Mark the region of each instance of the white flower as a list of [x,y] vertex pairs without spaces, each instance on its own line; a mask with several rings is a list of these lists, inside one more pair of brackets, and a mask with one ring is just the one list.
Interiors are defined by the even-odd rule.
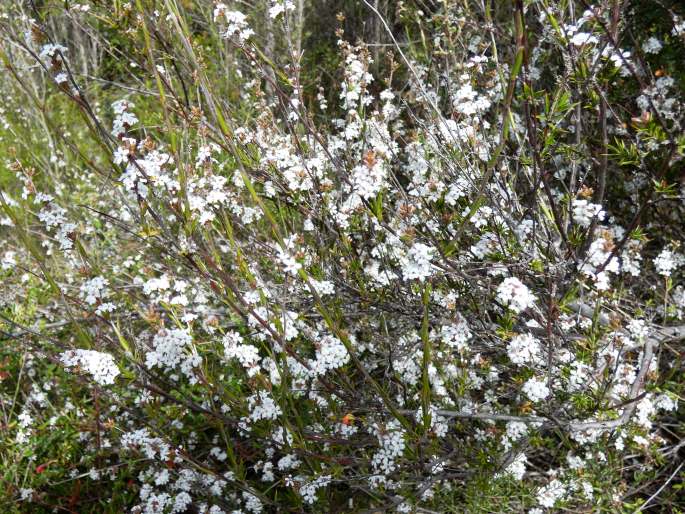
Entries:
[[243,43],[253,35],[254,31],[249,28],[246,15],[238,11],[229,11],[224,3],[218,3],[214,11],[214,17],[215,21],[220,18],[223,17],[227,23],[225,32],[221,36],[225,38],[236,38],[239,43]]
[[257,514],[261,513],[263,509],[263,505],[261,501],[258,497],[246,491],[245,490],[242,494],[245,504],[245,509],[250,512]]
[[443,342],[449,346],[458,350],[461,351],[465,349],[469,340],[473,336],[468,325],[462,317],[457,323],[442,326],[440,332],[440,337]]
[[105,277],[98,276],[82,284],[80,288],[80,296],[90,305],[94,305],[98,300],[106,297],[109,293],[107,286],[110,284]]
[[143,285],[143,292],[148,295],[156,291],[162,291],[166,290],[170,288],[170,284],[169,277],[165,274],[164,274],[157,278],[153,278],[147,281]]
[[310,279],[312,285],[315,291],[321,296],[331,295],[335,293],[335,286],[332,281],[325,280],[319,281],[315,279]]
[[576,470],[581,469],[585,466],[585,461],[581,458],[570,453],[566,455],[566,459],[570,469]]
[[113,122],[112,136],[118,137],[126,132],[127,128],[135,125],[138,121],[137,117],[129,110],[135,106],[133,103],[126,100],[119,100],[112,103],[112,108],[116,116]]
[[526,470],[527,457],[526,457],[525,453],[519,453],[511,463],[504,471],[504,473],[511,476],[518,481],[522,480],[525,474]]
[[455,179],[453,183],[449,185],[449,187],[444,199],[447,204],[451,206],[456,205],[457,201],[467,195],[469,188],[469,183],[464,177],[460,177]]
[[401,502],[396,508],[396,512],[402,514],[407,514],[411,513],[413,509],[412,508],[411,504],[410,504],[406,502]]
[[521,334],[514,337],[509,343],[507,350],[509,358],[513,363],[521,365],[529,364],[537,362],[541,359],[541,351],[539,342],[535,337],[530,334]]
[[324,475],[317,478],[311,482],[304,484],[300,487],[299,493],[307,504],[313,504],[316,500],[316,493],[319,488],[326,487],[331,481],[331,475]]
[[408,252],[406,257],[402,260],[402,272],[405,280],[417,279],[423,281],[432,274],[432,268],[431,261],[436,249],[421,243],[415,243]]
[[152,341],[153,351],[147,352],[146,355],[145,365],[149,368],[157,367],[171,371],[180,368],[183,374],[190,377],[192,383],[198,380],[194,377],[193,368],[199,366],[201,359],[197,354],[193,352],[191,335],[185,330],[177,329],[171,330],[162,330],[156,334]]
[[340,97],[343,101],[342,106],[345,110],[355,109],[360,99],[364,105],[368,102],[366,96],[362,96],[366,88],[373,80],[373,76],[367,71],[365,66],[358,56],[351,52],[346,56],[345,80],[342,84]]
[[240,363],[247,371],[250,378],[259,372],[259,365],[260,358],[259,351],[255,346],[247,344],[242,344],[242,337],[236,332],[228,332],[223,338],[225,357],[228,359],[237,359]]
[[671,276],[672,272],[683,264],[683,256],[676,253],[668,249],[664,249],[654,260],[655,267],[658,274],[667,277]]
[[618,273],[620,269],[620,262],[616,256],[612,257],[602,271],[597,274],[597,269],[603,265],[606,260],[610,257],[613,246],[613,240],[611,234],[604,230],[603,233],[593,241],[588,250],[586,260],[581,266],[581,272],[585,275],[593,279],[595,286],[598,290],[608,290],[609,287],[610,273]]
[[19,422],[19,426],[23,428],[27,428],[33,424],[33,419],[30,414],[26,409],[26,405],[21,413],[17,416]]
[[671,32],[673,36],[679,36],[685,34],[685,21],[681,21],[677,16],[673,18],[675,22],[674,26]]
[[294,276],[298,276],[298,271],[302,268],[302,264],[300,263],[291,255],[285,250],[279,247],[278,252],[278,258],[280,262],[283,266],[285,271],[290,274]]
[[393,420],[382,429],[378,424],[374,424],[372,428],[376,435],[381,446],[378,452],[373,456],[371,464],[376,471],[386,474],[392,473],[396,466],[395,460],[403,454],[406,445],[405,438],[405,434],[398,421]]
[[96,314],[101,316],[107,313],[113,312],[116,308],[115,304],[111,302],[103,302],[105,303],[101,303],[96,309],[95,312]]
[[515,421],[511,421],[507,423],[506,430],[506,434],[503,438],[503,445],[506,451],[507,450],[511,449],[512,444],[519,440],[527,434],[529,426],[523,422]]
[[655,399],[654,404],[654,408],[668,411],[674,411],[677,407],[677,401],[665,394],[661,394]]
[[192,498],[187,492],[183,491],[176,495],[174,502],[174,506],[172,508],[172,512],[179,513],[186,512],[187,507],[192,503]]
[[76,224],[68,222],[66,215],[67,210],[52,202],[54,197],[37,192],[35,199],[36,203],[43,202],[48,202],[48,205],[41,210],[38,214],[39,220],[44,223],[47,229],[55,229],[55,237],[59,243],[62,250],[69,250],[73,248],[73,242],[70,236],[76,229]]
[[368,200],[373,198],[384,188],[386,176],[386,166],[382,160],[378,160],[371,167],[365,164],[356,166],[352,171],[352,176],[351,178],[355,192],[361,197]]
[[656,54],[660,52],[663,46],[660,40],[655,37],[651,37],[645,41],[642,46],[642,49],[645,53]]
[[66,367],[71,367],[78,366],[91,375],[96,382],[101,385],[108,385],[113,384],[120,371],[111,354],[90,350],[77,349],[77,350],[63,352],[59,358]]
[[469,116],[481,113],[489,109],[491,102],[485,96],[479,96],[477,92],[472,88],[471,84],[463,84],[454,94],[453,99],[453,106],[456,111]]
[[540,401],[546,399],[550,395],[550,391],[546,384],[545,380],[539,380],[535,378],[530,378],[524,385],[522,389],[524,393],[531,401],[535,402]]
[[625,65],[632,53],[628,51],[611,51],[608,46],[604,51],[603,55],[607,55],[614,66],[619,69],[622,76],[630,76],[630,70]]
[[339,368],[343,366],[349,361],[350,357],[344,345],[338,338],[329,335],[322,338],[319,342],[315,360],[310,362],[311,370],[315,375],[322,375],[330,370]]
[[570,43],[575,46],[579,47],[585,45],[590,45],[598,43],[598,39],[590,33],[582,32],[578,32],[570,39]]
[[648,337],[650,332],[649,327],[644,320],[635,319],[630,321],[627,326],[627,330],[630,332],[631,336],[639,341],[643,341],[647,337]]
[[582,489],[584,495],[587,499],[592,500],[594,495],[594,488],[590,482],[586,481],[582,481],[581,485]]
[[269,9],[269,14],[270,18],[275,19],[281,14],[287,11],[292,11],[296,8],[292,0],[273,0],[272,5]]
[[298,271],[302,268],[302,264],[298,262],[293,254],[296,252],[296,241],[298,237],[296,233],[283,240],[283,246],[277,246],[278,259],[283,266],[286,272],[287,272],[294,276],[298,276]]
[[168,459],[171,449],[169,445],[160,438],[151,436],[147,427],[141,429],[125,433],[121,437],[121,445],[123,448],[139,450],[149,459],[153,459],[158,458],[163,461]]
[[599,221],[604,220],[606,213],[602,210],[602,206],[598,204],[595,204],[583,199],[573,199],[573,220],[581,226],[586,228],[589,227],[592,221],[596,216]]
[[259,391],[258,393],[248,397],[248,404],[250,411],[249,419],[252,421],[267,420],[275,420],[282,414],[282,410],[280,408],[266,391]]
[[65,54],[68,50],[67,48],[61,45],[57,44],[47,44],[43,45],[39,54],[39,58],[44,61],[48,56],[52,59],[60,58],[59,57],[60,54]]
[[519,313],[535,304],[536,298],[524,284],[518,279],[514,277],[509,277],[504,280],[497,290],[497,296],[498,300],[508,306],[514,313]]
[[538,491],[537,496],[538,503],[544,507],[550,508],[553,507],[556,502],[566,494],[566,487],[563,483],[556,479],[554,479]]
[[0,267],[4,270],[12,269],[17,263],[16,256],[16,252],[12,251],[6,251],[3,255]]

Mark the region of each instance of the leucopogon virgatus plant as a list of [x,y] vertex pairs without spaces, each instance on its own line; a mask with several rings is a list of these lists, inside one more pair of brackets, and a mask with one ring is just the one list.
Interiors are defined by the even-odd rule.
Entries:
[[2,74],[0,81],[0,276],[0,409],[0,504],[15,512],[249,513],[276,512],[610,512],[683,509],[683,343],[685,339],[684,106],[685,12],[677,2],[576,1],[371,1],[259,0],[254,2],[153,0],[58,2],[7,2],[0,7]]

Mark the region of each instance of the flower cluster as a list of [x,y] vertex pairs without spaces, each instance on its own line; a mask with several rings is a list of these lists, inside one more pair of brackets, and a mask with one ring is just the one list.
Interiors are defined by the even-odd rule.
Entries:
[[409,250],[406,257],[403,260],[403,278],[406,280],[417,279],[421,282],[432,275],[432,268],[431,259],[434,257],[435,249],[427,245],[420,243],[415,243]]
[[74,244],[72,235],[76,230],[76,224],[68,221],[66,209],[54,202],[54,198],[50,195],[40,194],[39,192],[34,200],[38,203],[46,203],[47,205],[41,209],[38,215],[39,220],[44,223],[46,229],[54,231],[55,238],[59,244],[59,248],[63,251],[71,250]]
[[592,203],[584,199],[575,199],[573,202],[573,220],[582,227],[586,228],[590,226],[590,223],[594,220],[602,221],[605,217],[606,213],[602,210],[602,206],[597,204]]
[[226,27],[223,33],[223,38],[234,38],[241,44],[245,43],[254,33],[247,23],[247,17],[239,11],[231,11],[224,3],[218,3],[214,10],[214,20],[224,19]]
[[538,340],[530,334],[520,334],[511,339],[507,348],[507,352],[510,360],[514,363],[520,365],[536,364],[539,363],[542,356],[542,351]]
[[497,287],[497,299],[511,309],[514,313],[520,313],[535,304],[536,298],[524,284],[520,280],[515,277],[508,277]]
[[[152,369],[156,367],[171,371],[178,369],[193,382],[197,380],[193,369],[200,364],[201,358],[194,350],[191,336],[187,330],[178,329],[164,330],[157,333],[152,340],[152,350],[145,353],[145,366]],[[174,380],[178,380],[178,375],[173,374],[169,376]]]
[[109,385],[114,384],[116,377],[120,374],[120,370],[111,354],[92,350],[82,350],[71,350],[64,352],[60,355],[60,359],[63,365],[68,368],[78,367],[91,375],[94,381],[101,385]]

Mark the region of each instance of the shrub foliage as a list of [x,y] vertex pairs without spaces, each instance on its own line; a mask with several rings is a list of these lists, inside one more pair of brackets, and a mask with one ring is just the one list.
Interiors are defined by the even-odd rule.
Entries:
[[0,7],[0,123],[0,342],[0,504],[8,512],[246,513],[275,512],[606,512],[683,509],[683,343],[685,339],[684,106],[685,13],[680,2],[553,0],[262,0],[218,3],[207,0],[47,1],[5,2]]

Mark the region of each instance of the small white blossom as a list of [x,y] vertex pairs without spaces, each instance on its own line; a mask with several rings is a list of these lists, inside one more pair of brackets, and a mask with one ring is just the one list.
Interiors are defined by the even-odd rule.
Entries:
[[339,368],[345,365],[349,361],[350,357],[343,343],[337,338],[333,336],[324,336],[317,345],[316,359],[310,362],[313,374],[318,375],[322,375],[331,370]]
[[225,335],[223,340],[225,356],[228,359],[237,359],[240,363],[248,372],[248,376],[252,377],[259,372],[259,364],[260,358],[259,351],[255,346],[247,344],[242,344],[242,337],[236,332],[230,332]]
[[682,255],[678,254],[667,248],[666,248],[654,259],[654,263],[657,273],[665,277],[670,277],[673,271],[682,265],[684,260]]
[[82,284],[80,288],[80,295],[88,305],[94,305],[99,300],[106,297],[109,293],[108,288],[109,283],[106,278],[98,276]]
[[524,284],[518,279],[514,277],[509,277],[504,280],[497,289],[497,296],[498,300],[508,306],[514,313],[519,313],[534,305],[536,298]]
[[572,45],[580,47],[580,46],[598,44],[598,38],[590,33],[582,32],[578,32],[571,37],[570,42]]
[[173,371],[180,367],[183,374],[189,377],[193,383],[197,380],[194,375],[193,369],[199,365],[201,361],[200,357],[193,351],[191,335],[185,330],[177,329],[171,330],[162,330],[155,335],[152,342],[153,350],[146,353],[145,362],[146,367],[151,368],[158,367],[169,371]]
[[91,375],[96,382],[102,385],[108,385],[113,384],[120,371],[112,355],[102,352],[78,349],[64,352],[60,355],[60,359],[66,367],[71,367],[78,366]]
[[566,487],[563,483],[556,479],[554,479],[538,491],[537,496],[538,503],[543,507],[552,508],[559,499],[566,495],[567,491]]
[[396,466],[395,460],[403,454],[406,445],[405,438],[405,434],[398,421],[393,420],[382,429],[378,424],[374,424],[372,428],[378,439],[381,447],[374,455],[371,463],[374,469],[386,475],[394,470]]
[[440,330],[440,338],[447,345],[460,351],[466,349],[468,341],[472,338],[472,334],[466,321],[462,318],[457,323],[442,326]]
[[504,473],[511,476],[518,481],[522,480],[526,472],[526,468],[527,458],[525,453],[519,453],[514,459],[511,463],[504,471]]
[[402,269],[404,280],[418,279],[423,281],[432,274],[432,265],[430,261],[434,257],[435,249],[421,243],[415,243],[408,252],[407,257],[402,260]]
[[509,343],[507,350],[508,355],[511,361],[516,364],[523,365],[532,364],[538,362],[541,358],[541,350],[539,342],[535,337],[530,334],[521,334],[514,337]]
[[645,53],[656,54],[660,52],[663,46],[660,40],[655,37],[650,37],[642,44],[642,49]]
[[325,475],[318,477],[312,481],[301,486],[299,492],[302,497],[307,504],[313,504],[316,500],[316,494],[319,489],[327,486],[331,481],[331,475]]
[[536,378],[530,378],[524,385],[522,389],[524,393],[531,401],[535,402],[540,401],[545,399],[549,396],[551,392],[547,386],[546,382],[544,380],[540,380]]
[[285,12],[292,11],[296,8],[292,0],[272,0],[272,5],[268,11],[270,18],[275,19],[280,15]]
[[225,38],[234,38],[241,44],[247,41],[254,33],[247,23],[247,16],[239,11],[230,11],[224,3],[218,3],[214,10],[214,17],[215,21],[222,18],[226,21],[226,28],[222,35]]
[[249,419],[252,421],[267,420],[275,420],[282,414],[282,410],[275,402],[268,392],[264,391],[260,391],[248,398],[248,404],[250,411]]
[[604,220],[606,214],[602,209],[601,205],[592,203],[584,199],[573,199],[573,220],[581,226],[585,228],[589,227],[592,221],[595,217],[600,221]]

